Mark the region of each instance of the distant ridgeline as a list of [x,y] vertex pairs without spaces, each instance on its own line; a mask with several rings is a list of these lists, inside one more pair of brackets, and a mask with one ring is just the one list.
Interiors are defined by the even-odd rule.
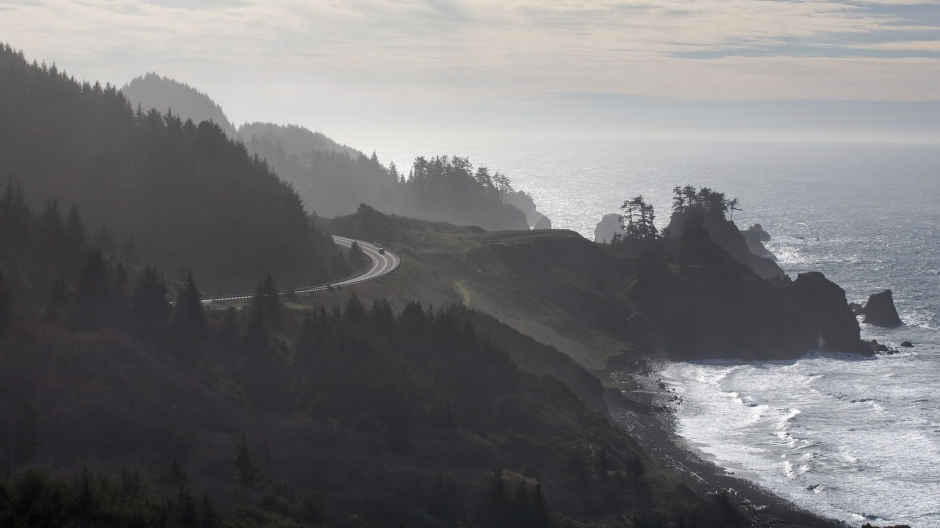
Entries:
[[174,113],[197,122],[208,118],[219,124],[231,138],[243,141],[249,153],[265,159],[278,176],[293,185],[309,210],[325,218],[354,212],[362,202],[382,211],[434,221],[445,221],[459,225],[474,225],[489,230],[525,230],[531,226],[550,227],[550,222],[535,210],[531,197],[513,190],[507,177],[491,173],[484,167],[473,168],[465,157],[417,158],[408,174],[401,174],[394,164],[382,165],[375,154],[370,157],[355,149],[338,143],[322,134],[294,125],[283,126],[270,123],[247,123],[235,130],[217,104],[206,95],[186,85],[152,73],[129,82],[121,91],[129,100],[145,109],[154,108],[162,112],[172,109]]
[[327,260],[332,258],[332,244],[313,226],[295,189],[278,179],[263,160],[251,156],[241,144],[227,138],[220,126],[206,120],[198,124],[168,113],[135,111],[124,95],[113,86],[79,82],[53,67],[27,62],[22,53],[0,45],[0,181],[17,180],[32,205],[57,197],[64,207],[78,206],[89,226],[107,225],[117,240],[134,239],[140,258],[170,272],[189,268],[207,284],[221,283],[227,291],[255,284],[265,273],[274,273],[285,286],[322,281],[333,272]]

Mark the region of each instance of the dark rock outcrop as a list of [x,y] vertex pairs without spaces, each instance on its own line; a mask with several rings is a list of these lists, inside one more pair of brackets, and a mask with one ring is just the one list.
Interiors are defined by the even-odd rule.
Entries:
[[[766,232],[762,231],[757,231],[752,228],[746,230],[742,230],[741,233],[746,243],[748,250],[752,253],[760,257],[767,258],[775,261],[777,260],[776,256],[765,247],[762,242],[764,241],[762,236],[765,235],[770,239]],[[755,225],[759,227],[759,223]]]
[[912,342],[908,341],[903,341],[900,346],[906,348],[913,348],[914,346]]
[[603,243],[610,244],[616,234],[624,235],[624,231],[622,225],[622,217],[620,214],[613,213],[606,214],[596,226],[595,230],[594,241],[598,243]]
[[869,324],[888,327],[899,326],[903,324],[894,305],[892,292],[890,289],[883,292],[871,295],[864,309],[864,322]]
[[863,350],[860,345],[860,329],[855,315],[848,306],[844,290],[836,284],[826,279],[822,273],[816,272],[800,273],[792,285],[780,289],[791,308],[791,317],[796,328],[800,328],[802,336],[794,336],[807,344],[816,333],[817,348],[823,350],[859,352]]
[[[717,214],[706,214],[701,218],[702,226],[714,242],[726,251],[734,259],[747,265],[759,276],[765,279],[782,278],[786,276],[783,271],[774,260],[754,253],[750,248],[744,234],[734,223]],[[681,237],[686,224],[693,219],[694,211],[672,215],[667,231],[670,237],[677,239]],[[771,254],[764,248],[763,251],[767,254]]]
[[[549,219],[537,210],[537,206],[532,197],[524,191],[519,190],[506,195],[506,202],[511,205],[521,210],[525,215],[528,225],[534,229],[551,229],[551,223]],[[548,227],[538,227],[543,220],[548,223]]]
[[850,302],[849,307],[853,312],[856,316],[863,315],[864,313],[864,306],[858,303]]
[[771,240],[771,237],[769,233],[763,230],[761,224],[757,223],[750,227],[745,231],[742,232],[755,235],[760,242],[767,242]]
[[744,264],[734,259],[700,228],[693,230],[683,235],[675,264],[643,256],[638,266],[637,280],[628,287],[627,295],[638,313],[631,321],[631,328],[637,331],[636,341],[649,351],[680,359],[726,357],[744,359],[774,359],[799,357],[812,350],[872,354],[861,341],[859,323],[847,303],[844,290],[817,272],[800,274],[795,281],[763,280]]

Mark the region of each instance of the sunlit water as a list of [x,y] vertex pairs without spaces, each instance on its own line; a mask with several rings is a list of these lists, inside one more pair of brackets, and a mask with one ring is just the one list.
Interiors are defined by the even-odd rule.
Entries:
[[676,416],[680,435],[709,458],[814,511],[851,522],[908,523],[917,527],[940,526],[940,217],[940,146],[650,142],[549,140],[449,140],[431,137],[419,141],[377,142],[378,156],[406,167],[416,155],[459,154],[509,175],[517,188],[528,191],[557,228],[573,229],[592,239],[594,226],[603,214],[615,211],[623,200],[641,193],[657,206],[661,222],[666,222],[672,186],[688,184],[711,187],[739,198],[744,210],[734,217],[740,226],[759,221],[774,238],[768,245],[788,274],[816,269],[843,286],[850,301],[864,301],[868,295],[890,287],[905,326],[894,330],[862,326],[863,337],[896,346],[908,339],[917,345],[901,354],[868,359],[810,354],[797,361],[672,363],[660,373],[685,399]]

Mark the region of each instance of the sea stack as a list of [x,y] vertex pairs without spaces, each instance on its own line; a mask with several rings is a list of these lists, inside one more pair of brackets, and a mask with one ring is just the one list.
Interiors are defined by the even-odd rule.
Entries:
[[622,223],[622,215],[614,213],[610,214],[606,214],[596,226],[595,231],[595,242],[600,243],[611,243],[615,234],[624,234]]
[[871,295],[864,309],[864,322],[869,324],[888,327],[895,326],[899,326],[903,324],[894,305],[892,292],[890,289],[883,292]]
[[547,216],[542,216],[536,223],[533,228],[535,230],[543,230],[552,229],[550,220]]

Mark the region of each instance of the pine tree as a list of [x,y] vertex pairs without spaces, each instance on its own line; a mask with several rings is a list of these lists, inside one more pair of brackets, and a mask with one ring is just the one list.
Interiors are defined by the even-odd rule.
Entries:
[[207,493],[203,497],[201,528],[221,528],[221,520],[216,510],[213,502],[211,498]]
[[248,322],[245,331],[244,342],[249,351],[256,355],[263,355],[271,348],[274,330],[280,326],[283,308],[274,278],[269,274],[258,284],[249,309]]
[[103,224],[95,236],[94,244],[104,252],[109,254],[113,252],[115,248],[114,240],[110,233]]
[[12,301],[10,293],[6,288],[4,278],[2,273],[0,273],[0,335],[1,337],[10,321],[12,308]]
[[70,319],[73,325],[80,330],[94,330],[100,328],[107,320],[110,311],[109,308],[111,271],[102,253],[96,246],[88,251],[85,263],[76,282],[73,308]]
[[248,449],[246,436],[243,434],[235,441],[236,453],[233,462],[236,476],[240,484],[249,487],[255,487],[260,481],[260,468],[253,462]]
[[208,331],[203,305],[200,298],[200,293],[193,276],[190,272],[184,285],[179,293],[173,316],[172,328],[178,353],[189,356],[197,351],[202,340],[207,335]]
[[167,288],[164,280],[153,266],[146,266],[141,273],[132,295],[131,304],[134,331],[143,339],[153,342],[161,342],[165,334],[167,320],[171,312],[171,308],[167,299]]
[[66,287],[64,279],[60,278],[55,281],[46,304],[43,317],[43,321],[47,323],[53,324],[61,322],[68,302],[68,291]]
[[532,514],[532,528],[551,528],[550,516],[540,483],[537,483],[532,492],[531,502]]
[[351,268],[356,269],[362,268],[366,266],[370,260],[362,250],[357,241],[353,241],[347,259]]
[[507,501],[507,492],[506,483],[501,469],[495,470],[491,479],[487,495],[488,495],[490,506],[496,509],[502,509],[505,505]]
[[86,229],[77,208],[72,206],[65,228],[65,245],[67,258],[74,258],[78,256],[85,244],[86,238]]

